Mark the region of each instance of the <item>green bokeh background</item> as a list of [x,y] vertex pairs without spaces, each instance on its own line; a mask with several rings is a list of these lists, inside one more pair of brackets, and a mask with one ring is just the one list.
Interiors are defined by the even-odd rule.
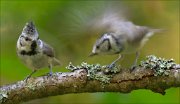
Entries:
[[[90,63],[108,64],[117,57],[117,55],[109,56],[98,56],[90,58],[87,57],[91,51],[92,46],[96,39],[100,34],[89,32],[85,25],[92,19],[96,18],[96,14],[100,13],[107,5],[111,4],[115,4],[115,6],[123,6],[127,11],[126,16],[127,14],[128,19],[139,25],[145,25],[156,28],[165,28],[167,31],[162,34],[156,35],[152,37],[146,44],[141,51],[140,60],[144,59],[146,55],[152,54],[169,59],[173,57],[178,64],[180,62],[179,57],[179,34],[179,22],[179,8],[180,10],[179,3],[180,4],[179,0],[140,0],[132,1],[134,0],[112,1],[74,1],[38,0],[33,0],[29,1],[21,0],[1,0],[1,12],[0,16],[1,20],[0,22],[1,36],[1,57],[1,68],[0,79],[1,85],[12,83],[16,81],[24,79],[31,71],[26,66],[21,63],[16,54],[16,42],[26,22],[30,20],[34,21],[40,35],[40,38],[50,44],[55,49],[57,58],[60,59],[63,64],[61,67],[57,67],[53,68],[53,72],[66,72],[65,66],[67,66],[70,61],[75,64],[79,64],[83,61]],[[127,94],[117,93],[96,93],[70,94],[45,98],[31,101],[24,103],[25,104],[47,104],[60,103],[65,104],[96,103],[100,104],[119,103],[133,103],[142,104],[146,103],[153,104],[151,103],[174,104],[180,104],[180,88],[171,88],[166,91],[166,95],[163,96],[157,93],[155,93],[149,90],[137,90]],[[130,65],[133,61],[135,55],[127,55],[121,63],[123,65],[126,67]],[[33,77],[41,75],[48,72],[48,68],[44,68],[44,70],[41,70],[34,74]]]

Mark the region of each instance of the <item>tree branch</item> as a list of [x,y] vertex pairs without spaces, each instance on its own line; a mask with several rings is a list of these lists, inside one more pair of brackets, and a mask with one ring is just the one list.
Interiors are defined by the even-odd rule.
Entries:
[[104,84],[103,83],[97,80],[92,80],[88,78],[87,74],[87,69],[83,69],[75,70],[74,72],[62,73],[54,73],[53,76],[42,76],[35,78],[30,78],[27,82],[23,81],[19,81],[13,84],[7,85],[4,86],[0,88],[0,97],[1,103],[8,104],[16,104],[22,102],[31,100],[50,96],[61,95],[71,93],[78,93],[91,92],[89,93],[98,92],[115,92],[128,93],[132,91],[132,90],[141,89],[148,89],[158,93],[165,94],[165,90],[171,87],[180,87],[180,69],[175,68],[170,70],[169,75],[159,76],[154,76],[154,73],[152,69],[146,69],[142,67],[137,67],[134,71],[130,73],[129,71],[125,69],[120,72],[116,74],[111,78],[110,83]]

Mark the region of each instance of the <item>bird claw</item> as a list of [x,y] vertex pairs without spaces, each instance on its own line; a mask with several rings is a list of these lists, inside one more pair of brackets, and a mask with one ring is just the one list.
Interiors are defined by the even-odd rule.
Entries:
[[51,72],[50,72],[46,74],[48,75],[46,76],[50,77],[54,74]]
[[130,72],[130,73],[134,71],[134,68],[135,70],[137,66],[133,65],[132,67],[131,65]]
[[115,64],[113,63],[107,66],[108,69],[113,69],[114,66],[115,68]]
[[106,66],[106,70],[103,72],[106,74],[112,73],[110,72],[114,69],[112,68],[116,66],[115,65],[114,63]]
[[24,80],[26,82],[27,84],[27,82],[30,77],[31,76],[27,76]]

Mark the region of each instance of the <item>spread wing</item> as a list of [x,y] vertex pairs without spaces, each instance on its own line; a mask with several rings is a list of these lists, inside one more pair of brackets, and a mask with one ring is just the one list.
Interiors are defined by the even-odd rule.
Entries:
[[48,45],[49,44],[43,43],[43,53],[50,57],[54,57],[54,52],[53,48]]

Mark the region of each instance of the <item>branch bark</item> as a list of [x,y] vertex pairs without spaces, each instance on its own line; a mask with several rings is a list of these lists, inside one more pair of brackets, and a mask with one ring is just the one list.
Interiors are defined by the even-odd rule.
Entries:
[[124,70],[117,74],[112,77],[114,78],[111,79],[109,84],[101,85],[103,84],[96,80],[92,80],[88,79],[87,75],[87,71],[86,69],[82,69],[76,70],[73,72],[63,73],[57,72],[59,73],[54,73],[53,76],[42,76],[35,78],[30,78],[27,82],[23,81],[19,81],[13,84],[2,86],[0,89],[0,97],[1,103],[6,104],[16,104],[18,103],[41,98],[50,96],[61,95],[71,93],[82,93],[87,92],[91,93],[96,92],[114,92],[129,93],[134,90],[139,89],[148,89],[154,91],[152,92],[160,93],[164,95],[165,94],[165,90],[171,87],[180,87],[180,69],[172,69],[170,70],[170,74],[167,76],[155,76],[154,77],[153,70],[149,69],[145,69],[141,67],[134,69],[134,71],[130,73],[129,71],[125,70]]

